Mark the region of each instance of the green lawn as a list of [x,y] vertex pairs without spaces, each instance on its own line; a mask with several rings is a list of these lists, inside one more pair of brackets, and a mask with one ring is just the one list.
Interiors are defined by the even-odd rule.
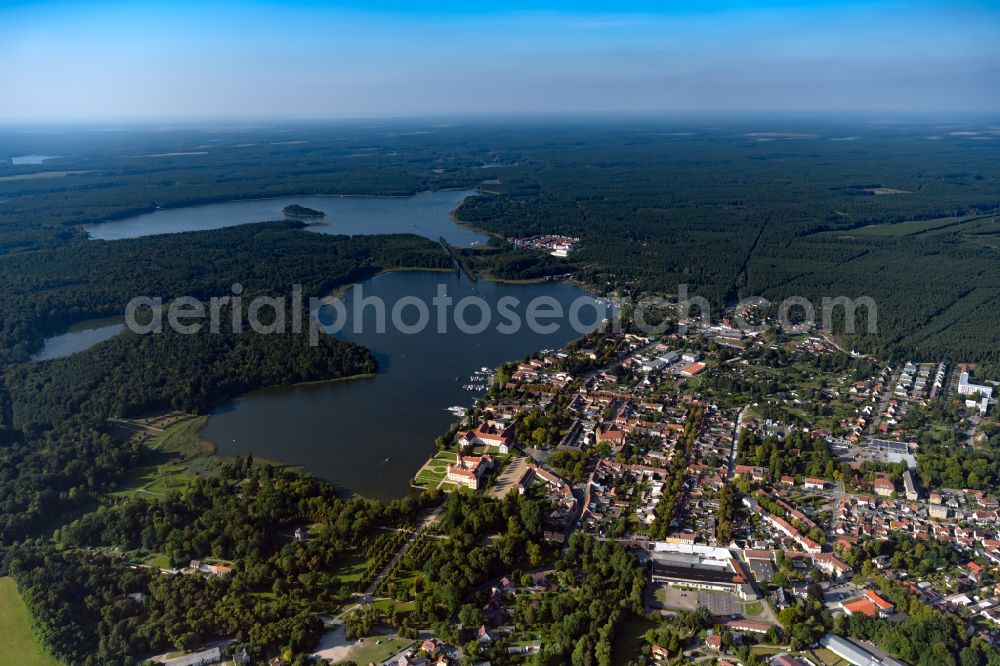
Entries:
[[[371,636],[365,639],[363,643],[357,645],[350,651],[348,659],[358,664],[380,663],[409,646],[414,644],[414,640],[392,637]],[[376,645],[377,640],[381,640],[381,645]]]
[[751,653],[765,658],[777,654],[789,651],[784,648],[778,647],[756,646],[751,647]]
[[17,589],[15,581],[10,577],[0,578],[0,662],[22,666],[58,666],[59,662],[42,651],[32,635],[29,613]]
[[411,481],[411,485],[418,487],[435,488],[446,477],[447,465],[455,462],[455,453],[452,451],[438,451],[419,469],[416,475]]
[[355,552],[349,554],[345,560],[337,569],[334,573],[343,583],[356,583],[360,581],[367,567],[368,561],[360,552]]
[[387,599],[379,599],[373,602],[372,603],[372,607],[381,611],[389,611],[395,609],[402,613],[409,613],[415,610],[416,606],[416,602],[412,600],[410,601],[398,601],[386,598]]
[[744,605],[744,614],[750,617],[755,617],[760,616],[763,612],[763,605],[759,602],[752,602]]
[[182,489],[204,465],[203,459],[208,459],[213,451],[212,445],[201,438],[198,433],[208,417],[199,417],[183,420],[171,425],[148,441],[146,446],[148,454],[143,465],[133,470],[113,495],[122,496],[146,495],[155,497],[164,496],[171,490]]
[[160,569],[166,569],[170,568],[170,560],[165,554],[153,552],[155,553],[144,553],[143,555],[135,557],[132,561],[152,567]]
[[202,416],[179,421],[166,428],[164,432],[159,434],[150,441],[150,448],[178,454],[184,457],[195,457],[210,454],[214,451],[214,446],[200,437],[198,433],[207,421],[207,417]]
[[839,657],[831,651],[825,648],[818,648],[820,649],[809,650],[808,653],[813,659],[814,663],[821,664],[828,666],[836,666],[845,665],[848,663]]

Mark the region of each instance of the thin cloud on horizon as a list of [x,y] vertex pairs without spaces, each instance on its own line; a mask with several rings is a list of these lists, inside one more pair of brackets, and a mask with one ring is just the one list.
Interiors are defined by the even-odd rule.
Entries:
[[1000,9],[993,3],[891,2],[729,2],[707,10],[679,4],[631,3],[611,13],[587,3],[551,3],[542,10],[514,2],[498,12],[446,3],[429,7],[391,2],[363,3],[176,2],[134,6],[122,3],[14,3],[0,6],[0,121],[234,117],[335,117],[518,113],[769,110],[994,111],[1000,107]]

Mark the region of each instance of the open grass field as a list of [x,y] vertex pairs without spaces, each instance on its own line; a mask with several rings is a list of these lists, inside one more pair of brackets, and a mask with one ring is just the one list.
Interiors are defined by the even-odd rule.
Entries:
[[356,583],[360,581],[367,567],[369,561],[359,552],[355,553],[351,553],[338,568],[335,573],[342,583]]
[[153,439],[150,444],[150,448],[178,454],[183,456],[190,457],[212,453],[214,447],[199,436],[198,432],[208,419],[202,416],[178,421],[167,427],[164,432]]
[[839,657],[831,651],[825,648],[809,650],[806,654],[816,663],[822,664],[825,666],[848,666],[848,662]]
[[169,491],[180,489],[187,485],[194,475],[205,473],[210,462],[213,446],[201,438],[198,433],[208,417],[197,417],[177,421],[167,426],[147,441],[148,456],[145,464],[135,469],[123,482],[114,495],[127,497],[137,495],[165,496]]
[[402,602],[386,598],[384,599],[379,599],[373,602],[372,605],[375,609],[382,611],[389,611],[394,609],[404,614],[407,614],[415,610],[416,606],[416,602],[412,600]]
[[995,218],[988,220],[982,220],[975,224],[975,226],[970,225],[962,230],[965,234],[976,236],[992,236],[1000,234],[1000,218]]
[[[385,637],[373,636],[365,639],[364,643],[359,644],[352,648],[348,658],[358,664],[379,663],[385,660],[413,644],[414,640],[395,637]],[[380,640],[382,644],[375,644]]]
[[31,632],[30,616],[26,607],[18,592],[15,580],[4,576],[0,581],[0,662],[22,666],[58,666],[59,662],[43,652],[36,642]]
[[170,568],[170,560],[165,554],[153,552],[151,553],[144,552],[138,553],[133,557],[131,561],[151,567],[159,569],[166,569]]
[[931,236],[937,236],[946,234],[957,233],[965,235],[988,235],[1000,233],[1000,217],[993,215],[972,217],[961,223],[951,226],[941,227],[927,232],[926,235]]

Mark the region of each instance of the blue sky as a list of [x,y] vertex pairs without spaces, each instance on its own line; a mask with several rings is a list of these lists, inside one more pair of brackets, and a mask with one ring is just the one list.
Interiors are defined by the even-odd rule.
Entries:
[[769,111],[995,111],[1000,109],[1000,6],[995,2],[748,2],[602,2],[410,3],[375,0],[339,2],[98,3],[85,1],[0,3],[0,120],[46,120],[399,116],[486,113]]

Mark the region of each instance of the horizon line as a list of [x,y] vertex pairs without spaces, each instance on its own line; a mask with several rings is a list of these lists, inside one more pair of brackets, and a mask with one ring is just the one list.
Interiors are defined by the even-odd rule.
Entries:
[[667,119],[683,119],[708,116],[733,119],[768,116],[783,117],[799,117],[804,119],[847,120],[876,116],[898,116],[906,118],[949,116],[964,119],[974,117],[997,116],[996,121],[1000,124],[1000,109],[896,109],[892,108],[798,109],[793,108],[765,109],[742,109],[585,110],[507,111],[472,111],[383,114],[263,115],[201,115],[93,117],[0,118],[0,127],[15,126],[84,126],[116,123],[126,125],[222,123],[230,124],[241,123],[324,123],[386,121],[419,121],[480,120],[501,121],[505,120],[562,119],[611,120],[624,118]]

